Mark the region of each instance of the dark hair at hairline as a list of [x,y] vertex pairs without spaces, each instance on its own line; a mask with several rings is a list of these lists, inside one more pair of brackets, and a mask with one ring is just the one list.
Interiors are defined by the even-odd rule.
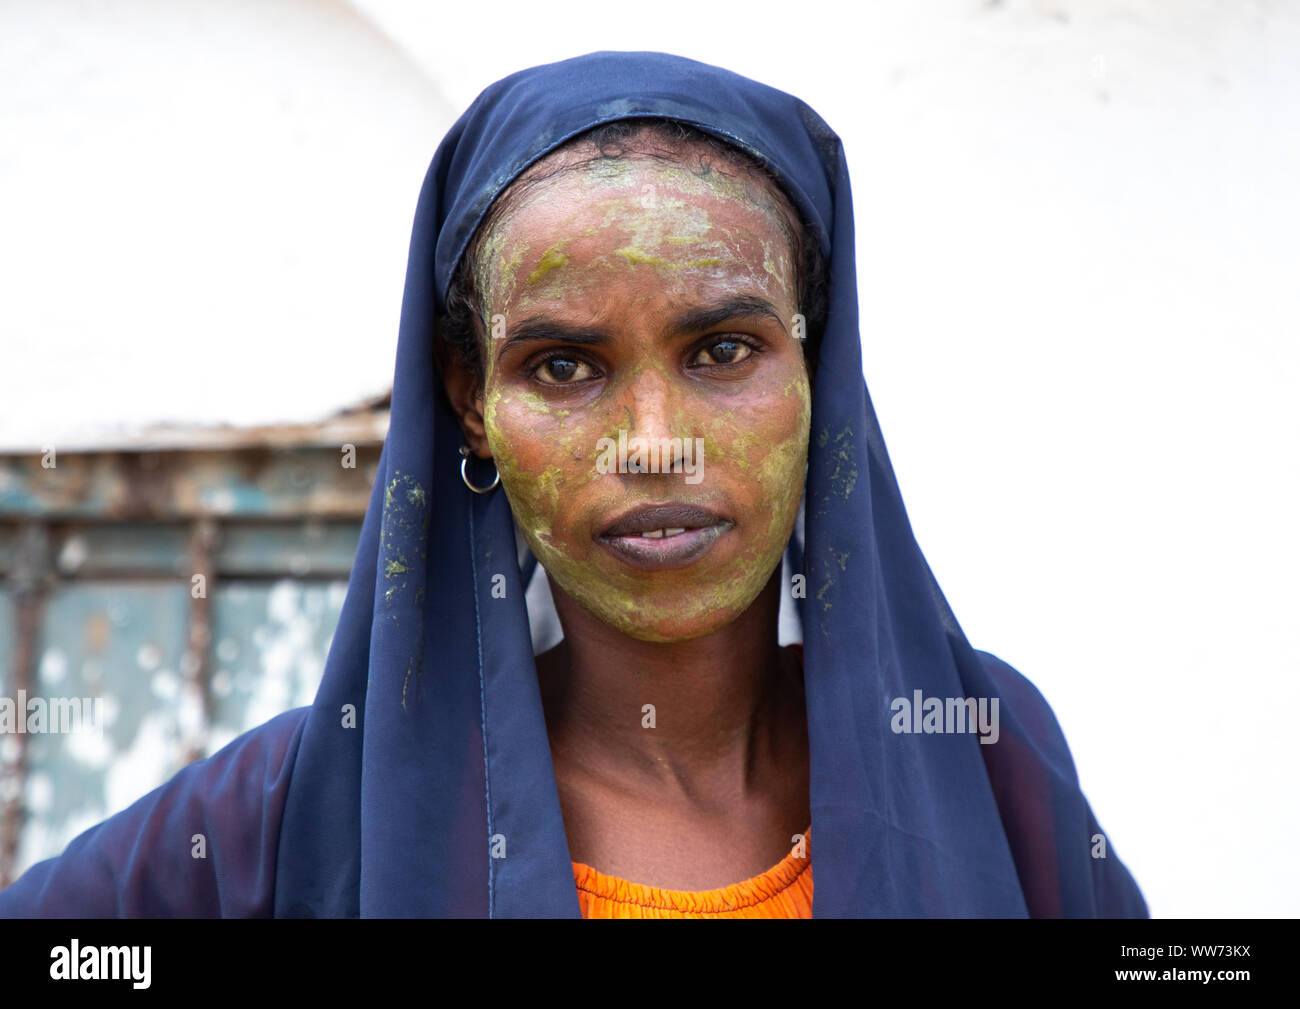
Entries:
[[[547,155],[582,146],[594,146],[598,153],[589,158],[558,165],[547,171],[525,173],[494,200],[457,263],[446,296],[446,312],[439,320],[439,334],[482,384],[485,375],[482,357],[488,322],[474,271],[481,246],[496,221],[531,188],[558,175],[600,160],[616,159],[630,154],[684,164],[687,145],[706,144],[717,156],[717,161],[735,166],[766,183],[776,197],[771,206],[790,238],[796,273],[796,302],[806,321],[806,335],[803,345],[811,378],[815,375],[817,356],[827,312],[828,279],[826,262],[812,228],[798,211],[775,172],[756,156],[684,122],[672,119],[641,117],[605,123],[572,138]],[[716,168],[702,155],[695,174],[706,174]],[[656,149],[649,141],[660,140],[665,146]]]

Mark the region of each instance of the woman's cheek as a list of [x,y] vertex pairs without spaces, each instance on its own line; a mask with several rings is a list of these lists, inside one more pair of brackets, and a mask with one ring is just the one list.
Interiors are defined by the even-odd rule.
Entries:
[[769,517],[758,538],[758,551],[765,556],[782,551],[796,517],[803,496],[811,416],[810,392],[806,379],[801,377],[788,385],[780,401],[786,404],[786,409],[768,413],[775,423],[761,433],[761,444],[766,448],[753,471],[757,489]]
[[811,415],[810,393],[805,379],[799,378],[778,386],[747,409],[718,416],[706,424],[704,445],[706,458],[724,469],[747,490],[746,505],[759,512],[779,513],[781,504],[801,496]]
[[793,492],[796,499],[802,495],[804,472],[807,460],[811,415],[811,396],[807,379],[801,375],[786,386],[781,399],[788,407],[779,413],[783,420],[781,428],[770,435],[767,443],[772,446],[760,465],[760,478],[769,493]]
[[484,420],[488,444],[513,512],[530,543],[536,541],[545,542],[550,539],[558,506],[559,490],[555,472],[549,471],[545,461],[538,461],[539,446],[535,438],[534,428],[527,423],[527,410],[521,410],[508,394],[490,392],[487,398]]
[[572,510],[572,494],[589,479],[586,471],[592,467],[581,448],[585,442],[581,428],[567,421],[570,411],[552,407],[534,393],[502,393],[488,398],[484,419],[489,446],[501,475],[502,484],[520,526],[534,551],[565,550],[562,501]]

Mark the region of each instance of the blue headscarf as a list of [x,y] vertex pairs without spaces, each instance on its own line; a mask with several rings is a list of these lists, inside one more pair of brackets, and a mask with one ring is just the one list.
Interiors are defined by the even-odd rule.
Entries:
[[[231,817],[262,816],[257,844],[228,845],[200,904],[117,897],[117,908],[290,915],[578,917],[579,909],[535,669],[514,519],[504,492],[473,495],[459,476],[461,431],[434,370],[433,328],[458,260],[493,200],[528,166],[576,135],[607,121],[649,116],[681,120],[755,155],[774,170],[829,258],[830,302],[815,381],[802,547],[793,537],[786,563],[806,576],[806,598],[799,601],[809,733],[814,916],[1035,916],[1146,915],[1143,898],[1091,814],[1054,714],[1036,689],[1010,666],[968,644],[915,542],[864,381],[858,327],[853,213],[847,165],[839,139],[811,108],[787,94],[710,65],[659,53],[601,52],[516,73],[485,90],[442,140],[427,174],[416,211],[401,319],[390,425],[344,605],[315,704],[275,720],[174,779],[169,808],[192,808],[236,764],[264,777],[260,800],[243,800]],[[999,732],[992,744],[971,733],[900,732],[896,699],[998,698]]]

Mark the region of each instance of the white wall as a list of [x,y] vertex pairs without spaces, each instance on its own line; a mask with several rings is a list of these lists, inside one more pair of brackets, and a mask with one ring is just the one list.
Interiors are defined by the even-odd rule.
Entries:
[[0,7],[0,299],[0,448],[48,441],[65,447],[111,423],[130,427],[165,420],[249,423],[311,418],[386,387],[392,380],[399,306],[416,195],[433,149],[453,116],[433,84],[349,5],[311,0],[10,0]]
[[0,437],[34,441],[74,420],[93,426],[108,418],[268,420],[266,414],[308,416],[389,381],[407,235],[421,175],[447,123],[488,83],[519,68],[597,49],[662,49],[720,64],[800,95],[844,137],[855,184],[866,374],[919,539],[972,643],[1008,659],[1039,685],[1059,715],[1094,809],[1158,916],[1296,915],[1300,910],[1293,716],[1300,702],[1298,460],[1300,160],[1300,4],[1195,0],[882,0],[851,14],[843,2],[618,5],[428,4],[409,0],[225,4],[187,3],[8,4],[0,14],[0,211],[0,275],[21,281],[0,307],[6,361],[19,335],[23,377],[0,371]]

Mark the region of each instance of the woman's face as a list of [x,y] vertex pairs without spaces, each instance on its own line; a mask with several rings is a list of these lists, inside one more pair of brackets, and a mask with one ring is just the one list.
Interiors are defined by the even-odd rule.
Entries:
[[[475,275],[492,323],[486,341],[482,413],[486,436],[506,493],[528,543],[555,584],[602,621],[638,639],[663,642],[692,639],[728,625],[753,602],[780,562],[802,499],[811,407],[802,345],[794,335],[795,271],[788,234],[765,186],[740,175],[694,174],[684,166],[629,155],[569,170],[530,189],[483,237]],[[545,167],[576,155],[561,151]]]

